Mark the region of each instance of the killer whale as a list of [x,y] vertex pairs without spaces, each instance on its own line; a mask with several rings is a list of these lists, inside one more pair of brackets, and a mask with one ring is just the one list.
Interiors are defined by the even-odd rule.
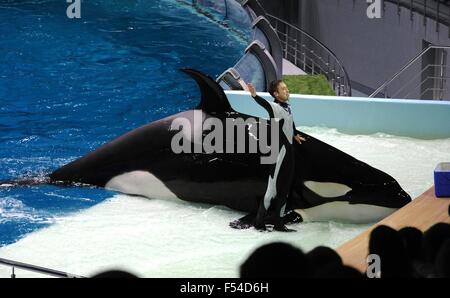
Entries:
[[[240,113],[233,110],[221,86],[208,76],[193,69],[181,70],[194,79],[200,88],[201,98],[198,107],[153,122],[138,128],[115,139],[90,153],[67,164],[51,173],[49,177],[52,183],[79,183],[103,187],[127,194],[139,195],[151,198],[176,198],[186,201],[220,205],[251,214],[256,212],[266,191],[269,165],[260,163],[261,154],[257,153],[198,152],[175,154],[171,147],[171,141],[177,132],[171,129],[172,123],[180,118],[187,119],[192,125],[191,145],[198,141],[192,136],[196,134],[204,137],[208,133],[200,126],[195,126],[195,117],[200,116],[203,122],[212,117],[225,121],[225,119],[248,119],[253,116]],[[287,208],[295,217],[295,221],[338,220],[349,222],[371,222],[381,219],[410,202],[411,198],[400,186],[393,177],[309,135],[302,132],[307,141],[303,145],[295,144],[296,169]],[[260,124],[270,126],[264,119],[256,118]],[[246,143],[254,136],[247,130]],[[224,138],[223,142],[235,145],[235,141]]]

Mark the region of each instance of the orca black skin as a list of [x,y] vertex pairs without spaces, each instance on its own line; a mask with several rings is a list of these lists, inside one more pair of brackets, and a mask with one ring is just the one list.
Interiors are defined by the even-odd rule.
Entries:
[[[182,69],[196,81],[201,89],[201,101],[197,108],[167,117],[136,129],[106,144],[94,151],[54,171],[50,176],[52,182],[81,183],[110,188],[124,193],[142,195],[152,198],[165,197],[172,194],[182,200],[228,206],[233,209],[250,213],[255,213],[266,191],[270,166],[261,162],[259,153],[185,153],[175,154],[171,148],[172,137],[180,131],[171,129],[172,121],[181,117],[188,119],[194,128],[194,112],[203,114],[203,120],[212,117],[218,118],[224,122],[226,118],[238,118],[247,119],[252,116],[241,114],[232,109],[222,88],[211,78],[193,69]],[[341,151],[304,133],[300,133],[307,139],[301,145],[295,142],[296,171],[290,199],[288,203],[288,210],[311,210],[315,207],[327,206],[335,208],[333,204],[340,202],[345,204],[339,207],[345,209],[343,214],[347,214],[352,206],[377,207],[388,208],[389,212],[372,215],[362,212],[357,221],[370,221],[383,217],[410,202],[411,198],[400,186],[393,177],[360,161]],[[348,191],[334,195],[323,195],[320,189],[332,185],[345,185]],[[327,216],[316,216],[324,211],[320,208],[309,214],[299,212],[304,217],[310,220],[324,220]],[[353,215],[343,215],[343,220],[352,221]],[[254,117],[258,121],[270,126],[270,122]],[[246,130],[246,142],[252,137]],[[236,141],[223,139],[224,149],[228,141],[235,142]],[[209,133],[198,128],[203,136]]]

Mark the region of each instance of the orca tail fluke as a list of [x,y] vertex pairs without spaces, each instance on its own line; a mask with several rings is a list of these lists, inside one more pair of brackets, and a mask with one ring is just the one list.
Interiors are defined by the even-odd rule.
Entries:
[[0,188],[23,187],[24,186],[36,186],[46,184],[50,184],[51,180],[49,176],[37,176],[35,177],[27,177],[9,180],[0,180]]
[[[70,186],[87,186],[87,184],[73,182],[61,181],[54,180],[49,176],[38,176],[34,177],[26,177],[8,180],[0,180],[0,188],[28,187],[44,185]],[[88,185],[91,186],[93,185]]]

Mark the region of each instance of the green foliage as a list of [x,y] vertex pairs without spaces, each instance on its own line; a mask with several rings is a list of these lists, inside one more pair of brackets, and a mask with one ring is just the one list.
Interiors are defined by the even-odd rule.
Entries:
[[323,75],[284,75],[283,78],[289,89],[291,94],[297,94],[320,95],[330,95],[335,96],[336,94],[329,84],[325,76]]

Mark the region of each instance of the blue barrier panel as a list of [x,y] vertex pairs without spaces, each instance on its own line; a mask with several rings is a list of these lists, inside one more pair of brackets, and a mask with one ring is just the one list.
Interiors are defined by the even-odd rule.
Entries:
[[255,27],[254,35],[253,39],[255,40],[259,40],[260,42],[264,44],[264,45],[268,50],[270,53],[271,49],[270,43],[266,36],[260,29],[256,28]]
[[256,56],[250,53],[246,53],[237,63],[235,68],[240,74],[242,79],[247,83],[254,83],[256,90],[266,90],[264,70],[261,64]]
[[225,0],[226,4],[227,13],[226,18],[232,27],[240,30],[245,32],[249,42],[251,39],[251,30],[248,30],[251,28],[252,22],[250,15],[247,12],[236,0]]
[[[394,135],[425,139],[437,139],[450,138],[450,102],[444,101],[405,100],[387,99],[375,99],[348,97],[301,95],[291,95],[290,101],[297,126],[324,127],[335,128],[344,133],[353,134],[371,134],[380,132]],[[247,92],[240,91],[226,91],[227,95],[233,108],[240,112],[261,117],[267,117],[266,112],[258,105],[254,101]],[[271,100],[269,93],[258,93],[265,98]]]
[[227,15],[227,9],[226,5],[225,0],[197,0],[194,4],[201,8],[207,10],[211,12],[214,12],[222,17],[222,19],[225,19]]

